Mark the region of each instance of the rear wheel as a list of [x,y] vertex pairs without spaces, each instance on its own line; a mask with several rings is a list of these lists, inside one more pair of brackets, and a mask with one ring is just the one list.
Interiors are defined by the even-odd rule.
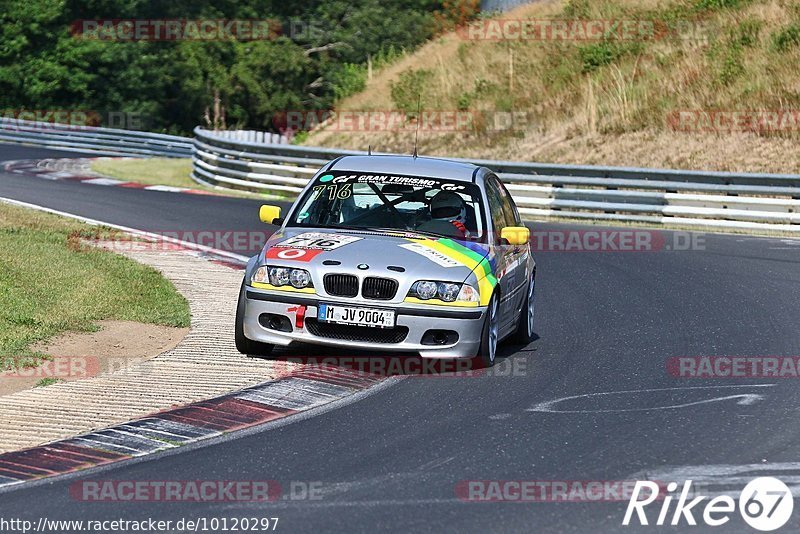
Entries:
[[243,324],[244,320],[245,302],[246,297],[245,293],[246,289],[243,282],[240,292],[237,307],[235,322],[235,344],[238,351],[243,354],[254,356],[269,356],[275,345],[258,342],[248,339],[244,334]]
[[479,348],[478,355],[484,367],[491,367],[495,364],[499,334],[499,300],[496,293],[491,298],[487,310],[482,333],[480,349]]
[[535,271],[531,277],[522,309],[520,312],[517,329],[512,338],[514,342],[521,344],[526,345],[532,341],[534,333],[535,297]]

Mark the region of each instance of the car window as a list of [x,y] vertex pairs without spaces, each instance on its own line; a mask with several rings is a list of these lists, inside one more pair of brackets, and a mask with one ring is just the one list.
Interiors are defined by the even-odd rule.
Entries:
[[497,191],[502,204],[503,218],[505,222],[505,226],[517,226],[521,225],[521,220],[513,202],[512,197],[503,184],[494,176],[489,179],[492,185]]
[[486,192],[489,205],[490,217],[494,227],[495,232],[499,233],[503,228],[507,226],[501,193],[496,184],[492,179],[486,180]]
[[[440,234],[447,237],[467,237],[478,240],[483,235],[485,226],[479,188],[475,184],[435,178],[385,174],[357,173],[343,171],[333,171],[317,178],[301,200],[289,220],[289,226],[308,226],[330,228],[371,229],[416,231]],[[459,222],[454,227],[453,221]]]

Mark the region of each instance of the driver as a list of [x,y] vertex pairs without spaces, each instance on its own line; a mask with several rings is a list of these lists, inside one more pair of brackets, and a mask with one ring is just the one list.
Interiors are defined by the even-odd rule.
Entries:
[[431,199],[429,207],[432,219],[451,223],[464,237],[468,237],[469,233],[465,225],[466,219],[466,204],[460,195],[451,191],[440,191]]

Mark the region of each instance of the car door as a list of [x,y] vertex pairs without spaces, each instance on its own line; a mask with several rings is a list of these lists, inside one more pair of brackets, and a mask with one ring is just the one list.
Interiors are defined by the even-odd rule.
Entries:
[[515,249],[500,238],[501,230],[510,224],[507,218],[507,211],[504,206],[503,196],[498,181],[491,176],[486,179],[485,186],[491,221],[491,229],[490,242],[495,252],[496,268],[495,272],[501,292],[500,311],[500,328],[502,336],[508,330],[508,326],[514,318],[515,290],[517,285],[516,274],[513,268],[513,262],[516,255]]
[[[509,314],[513,323],[516,324],[517,312],[521,309],[526,293],[528,276],[529,248],[527,244],[518,246],[503,245],[506,249],[505,253],[507,258],[506,274],[508,278],[509,296]],[[505,226],[524,226],[510,194],[500,180],[493,176],[491,180],[494,188],[498,190],[503,210]]]

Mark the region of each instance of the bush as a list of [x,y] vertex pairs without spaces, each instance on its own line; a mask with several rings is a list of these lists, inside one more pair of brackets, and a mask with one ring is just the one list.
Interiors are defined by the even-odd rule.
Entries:
[[748,19],[741,22],[737,30],[735,37],[735,39],[741,46],[751,48],[758,44],[760,33],[763,23],[763,22],[759,20]]
[[472,94],[468,92],[464,92],[459,95],[457,102],[457,109],[460,111],[468,111],[472,103]]
[[745,69],[741,59],[740,47],[736,46],[732,46],[728,51],[722,63],[719,74],[719,78],[723,85],[729,85],[737,78],[743,74]]
[[737,8],[748,2],[750,0],[697,0],[696,6],[698,9],[713,10],[731,8]]
[[591,72],[601,67],[613,63],[629,51],[621,44],[611,41],[605,41],[578,48],[583,71],[585,73]]
[[569,0],[564,7],[564,17],[570,19],[590,19],[591,11],[589,0]]
[[363,90],[366,86],[367,76],[367,70],[366,66],[352,63],[345,63],[334,75],[332,80],[335,99],[341,99],[348,96]]
[[800,45],[800,25],[795,24],[791,24],[772,35],[773,48],[780,52],[784,52],[796,46]]
[[434,12],[435,29],[436,33],[443,33],[465,25],[476,18],[480,12],[480,0],[444,0],[442,3],[442,9]]
[[397,81],[391,84],[391,88],[390,92],[393,103],[397,109],[406,113],[415,113],[419,107],[424,107],[424,98],[427,86],[434,75],[433,71],[424,69],[414,70],[409,69],[401,73]]

